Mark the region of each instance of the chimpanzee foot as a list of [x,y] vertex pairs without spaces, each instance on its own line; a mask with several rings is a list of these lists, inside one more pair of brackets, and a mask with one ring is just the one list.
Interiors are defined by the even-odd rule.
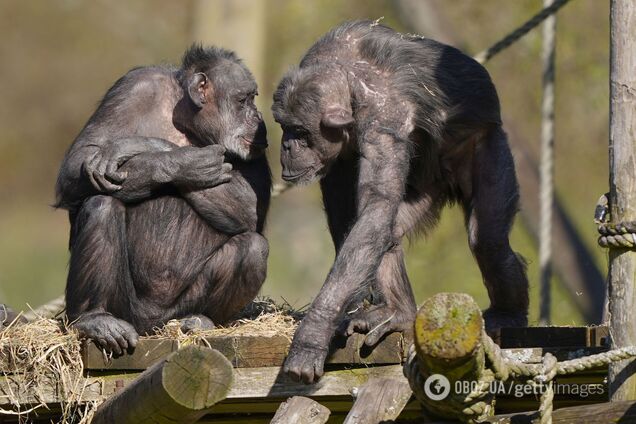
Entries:
[[324,373],[324,365],[328,352],[327,345],[323,348],[301,343],[296,343],[292,342],[290,349],[283,368],[283,371],[295,381],[301,381],[306,384],[310,384],[321,378]]
[[138,334],[134,327],[129,323],[123,320],[119,319],[108,313],[95,313],[83,315],[72,324],[82,338],[87,338],[92,340],[99,346],[111,352],[116,355],[121,355],[129,349],[134,349],[138,341]]
[[502,311],[491,308],[489,308],[483,312],[483,316],[485,323],[485,328],[488,335],[494,336],[498,330],[504,327],[525,327],[528,325],[527,314],[525,311],[514,312],[508,311]]
[[350,336],[354,333],[361,333],[366,334],[364,345],[371,346],[376,345],[383,336],[392,332],[401,332],[408,331],[413,327],[414,316],[409,313],[392,306],[384,305],[373,305],[371,306],[361,306],[358,311],[349,314],[342,322],[338,330],[338,333],[345,336]]
[[192,315],[179,320],[181,327],[182,332],[186,333],[197,330],[200,331],[210,330],[215,328],[213,321],[209,318],[203,315]]

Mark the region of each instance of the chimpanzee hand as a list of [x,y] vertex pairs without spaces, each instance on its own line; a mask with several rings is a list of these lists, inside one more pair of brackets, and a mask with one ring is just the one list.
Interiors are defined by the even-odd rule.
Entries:
[[392,332],[405,332],[411,330],[413,326],[414,316],[406,310],[408,308],[400,308],[383,304],[381,305],[360,306],[359,310],[349,314],[342,322],[337,332],[342,335],[349,337],[354,333],[361,333],[366,334],[364,344],[368,346],[375,346],[383,336]]
[[204,147],[183,147],[171,153],[172,158],[175,160],[176,168],[172,177],[172,181],[177,187],[187,189],[200,189],[213,187],[230,181],[232,166],[230,163],[224,163],[224,158],[225,148],[220,145],[212,145]]
[[301,381],[308,385],[320,379],[324,373],[324,365],[328,352],[329,344],[333,334],[328,328],[324,328],[321,322],[312,321],[311,316],[307,315],[302,321],[295,334],[283,368],[283,371],[296,381]]
[[73,325],[81,337],[91,339],[99,346],[117,355],[121,355],[129,349],[133,349],[136,345],[138,341],[138,333],[131,324],[123,320],[119,319],[108,313],[94,313],[81,316]]
[[132,157],[139,153],[138,149],[129,148],[125,142],[113,143],[107,147],[101,149],[93,156],[84,162],[83,168],[94,188],[103,193],[111,193],[121,189],[121,185],[126,177],[125,173],[116,171],[120,166]]

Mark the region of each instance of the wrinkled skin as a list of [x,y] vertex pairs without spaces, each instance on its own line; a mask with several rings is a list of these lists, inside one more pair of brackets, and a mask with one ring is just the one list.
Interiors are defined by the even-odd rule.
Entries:
[[488,332],[506,325],[527,326],[528,285],[523,261],[510,249],[508,236],[518,205],[518,190],[512,157],[501,124],[499,103],[495,89],[485,69],[458,50],[424,38],[400,34],[374,22],[353,22],[337,27],[312,46],[297,68],[290,71],[282,80],[274,96],[273,115],[283,130],[281,157],[283,179],[302,185],[319,179],[329,226],[337,256],[324,284],[296,332],[283,370],[294,378],[311,384],[323,375],[329,343],[334,334],[366,333],[365,344],[373,346],[387,333],[410,329],[417,309],[405,267],[401,242],[404,235],[427,231],[435,225],[444,206],[455,201],[463,207],[470,248],[480,268],[492,304],[484,315]]
[[71,257],[66,292],[67,315],[78,332],[116,355],[135,347],[139,336],[174,319],[180,320],[184,331],[213,328],[215,323],[226,322],[254,298],[265,279],[268,245],[262,233],[270,195],[271,177],[264,151],[267,145],[264,122],[254,103],[257,90],[253,77],[233,53],[222,49],[193,46],[184,56],[181,68],[149,67],[133,69],[115,83],[65,155],[57,182],[57,205],[68,210],[71,223],[70,249]]

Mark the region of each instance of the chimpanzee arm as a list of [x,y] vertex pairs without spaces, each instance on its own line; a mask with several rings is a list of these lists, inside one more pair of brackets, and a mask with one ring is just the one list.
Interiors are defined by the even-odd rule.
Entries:
[[219,145],[212,145],[204,147],[195,147],[191,146],[181,147],[174,146],[172,151],[144,152],[132,157],[114,172],[105,174],[121,181],[121,188],[111,193],[112,196],[124,202],[137,202],[155,195],[157,191],[168,184],[180,190],[199,190],[217,186],[227,182],[231,179],[230,172],[232,168],[231,164],[223,162],[225,149]]
[[394,228],[398,207],[403,196],[409,168],[409,158],[408,141],[399,138],[396,133],[389,133],[382,129],[367,131],[361,138],[361,151],[358,186],[358,212],[356,220],[339,251],[334,264],[324,284],[296,333],[285,367],[286,371],[306,382],[310,382],[323,374],[323,366],[330,340],[338,324],[345,303],[354,292],[359,289],[361,284],[374,278],[383,255],[394,243]]
[[108,171],[114,170],[125,161],[142,152],[157,152],[173,150],[176,146],[172,143],[163,139],[137,136],[109,140],[90,134],[90,130],[85,130],[86,134],[75,142],[66,155],[59,174],[56,187],[57,201],[58,206],[67,207],[80,203],[86,198],[94,194],[107,193],[120,188],[104,177]]
[[202,216],[210,226],[226,234],[233,235],[246,232],[262,232],[263,220],[268,206],[271,187],[270,173],[266,158],[264,156],[248,162],[236,162],[231,173],[232,177],[228,183],[209,188],[198,190],[181,189],[181,194],[187,200],[194,210]]

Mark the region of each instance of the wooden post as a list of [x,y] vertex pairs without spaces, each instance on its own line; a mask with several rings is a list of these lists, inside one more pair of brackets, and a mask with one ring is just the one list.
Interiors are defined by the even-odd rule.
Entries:
[[[636,220],[636,5],[633,0],[612,0],[610,16],[611,35],[610,50],[610,138],[609,142],[611,219],[614,223]],[[636,344],[636,252],[623,249],[611,249],[609,255],[609,296],[610,332],[613,349]],[[636,361],[630,360],[611,365],[609,373],[610,400],[615,401],[636,399]]]
[[109,399],[97,409],[92,424],[148,422],[159,423],[193,423],[206,414],[207,410],[219,401],[226,397],[233,380],[232,367],[229,361],[216,350],[199,346],[188,346],[171,354],[163,361],[157,363],[144,372],[129,385]]
[[378,378],[370,380],[361,387],[357,394],[355,403],[346,418],[343,424],[375,424],[387,422],[392,422],[396,420],[410,399],[412,394],[408,381],[385,378]]
[[326,423],[330,415],[330,410],[311,399],[299,396],[295,396],[281,404],[270,424],[322,424]]
[[440,293],[428,299],[420,308],[416,316],[414,339],[420,371],[425,379],[437,373],[448,380],[450,391],[444,399],[436,400],[426,397],[423,404],[429,412],[444,418],[454,418],[465,417],[462,411],[466,406],[459,400],[463,397],[455,391],[455,382],[460,381],[468,383],[478,380],[484,371],[485,356],[481,340],[484,323],[479,307],[469,295],[456,293]]

